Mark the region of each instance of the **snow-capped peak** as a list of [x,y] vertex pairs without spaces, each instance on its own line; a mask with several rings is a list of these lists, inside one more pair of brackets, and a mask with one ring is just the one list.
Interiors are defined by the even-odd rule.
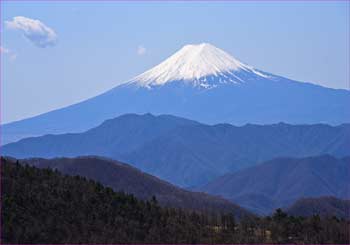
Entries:
[[197,81],[201,78],[213,75],[213,76],[217,76],[221,74],[233,73],[240,70],[244,70],[254,72],[256,75],[265,76],[251,67],[239,61],[224,51],[208,43],[202,43],[195,45],[186,45],[174,54],[160,64],[132,79],[132,81],[137,83],[138,85],[147,87],[157,85],[161,85],[171,81],[188,80],[192,80]]

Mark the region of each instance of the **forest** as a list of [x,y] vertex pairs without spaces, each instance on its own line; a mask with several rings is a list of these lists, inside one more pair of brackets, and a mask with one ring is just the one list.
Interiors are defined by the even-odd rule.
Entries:
[[180,243],[184,244],[195,243],[209,244],[218,243],[303,243],[313,244],[326,243],[348,244],[350,240],[350,221],[334,217],[322,217],[315,215],[308,217],[297,217],[289,215],[279,208],[270,216],[263,217],[255,216],[247,216],[236,220],[231,213],[211,213],[185,209],[164,207],[159,204],[155,197],[149,200],[140,200],[129,194],[121,192],[114,192],[111,188],[105,187],[99,183],[80,176],[69,176],[52,169],[40,169],[1,157],[1,202],[2,207],[1,216],[1,243],[8,243],[13,244],[24,243],[28,244],[41,243],[61,244],[68,243],[97,243],[101,244],[114,243]]

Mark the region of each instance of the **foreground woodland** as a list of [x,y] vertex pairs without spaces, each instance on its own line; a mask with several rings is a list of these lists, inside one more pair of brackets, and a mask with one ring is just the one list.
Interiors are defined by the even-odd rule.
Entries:
[[147,201],[139,200],[133,196],[122,192],[115,192],[110,188],[105,187],[98,183],[79,176],[66,176],[57,171],[46,169],[40,169],[2,158],[1,163],[1,193],[2,209],[1,216],[2,220],[1,243],[8,243],[119,243],[310,243],[341,243],[346,244],[350,242],[350,221],[333,217],[322,217],[315,215],[308,217],[296,217],[288,215],[280,209],[276,210],[271,216],[264,217],[248,216],[237,219],[229,213],[208,213],[175,208],[160,207],[155,197]]

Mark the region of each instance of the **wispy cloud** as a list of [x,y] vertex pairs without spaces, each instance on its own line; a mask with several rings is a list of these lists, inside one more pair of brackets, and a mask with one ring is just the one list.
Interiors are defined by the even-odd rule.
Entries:
[[57,40],[57,35],[54,30],[48,27],[43,23],[41,21],[21,16],[16,16],[10,21],[6,21],[5,23],[7,28],[9,29],[18,30],[22,31],[25,37],[38,47],[44,48],[49,46],[53,46],[56,44]]
[[146,54],[146,49],[143,45],[139,45],[137,49],[137,54],[141,56]]
[[11,50],[6,48],[2,46],[0,46],[0,54],[2,55],[6,55],[11,59],[9,60],[13,61],[17,58],[17,54],[12,51]]

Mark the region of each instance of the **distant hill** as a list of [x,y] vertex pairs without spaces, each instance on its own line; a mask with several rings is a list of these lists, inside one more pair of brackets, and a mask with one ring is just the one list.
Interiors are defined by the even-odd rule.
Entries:
[[227,124],[220,124],[211,126],[185,119],[168,115],[154,116],[150,114],[140,115],[128,114],[104,122],[99,126],[82,133],[71,134],[53,135],[25,139],[3,146],[1,150],[2,155],[7,155],[19,158],[38,157],[50,158],[55,157],[73,157],[87,155],[97,155],[111,158],[126,162],[146,172],[177,185],[185,187],[200,186],[222,175],[278,157],[304,157],[325,154],[329,154],[339,157],[347,156],[350,145],[350,123],[337,126],[330,126],[322,124],[308,125],[291,125],[282,123],[269,125],[254,125],[250,124],[238,127]]
[[333,196],[346,199],[350,197],[350,187],[349,183],[350,175],[350,157],[338,158],[327,155],[322,156],[302,158],[279,158],[271,160],[257,166],[242,170],[232,174],[227,174],[198,189],[214,195],[219,195],[257,213],[268,214],[277,208],[289,206],[297,200],[303,197]]
[[320,197],[316,198],[304,198],[300,199],[288,208],[285,210],[289,215],[298,216],[309,217],[313,215],[328,216],[335,216],[339,218],[350,219],[350,200],[344,200],[333,197]]
[[126,164],[108,159],[93,157],[79,157],[76,158],[34,159],[28,159],[20,160],[20,162],[40,168],[47,168],[56,169],[61,172],[73,176],[79,175],[99,182],[105,186],[110,187],[116,191],[123,191],[144,200],[150,200],[154,195],[162,206],[183,208],[193,210],[229,213],[234,213],[236,217],[240,217],[244,215],[251,216],[249,212],[230,202],[219,197],[215,197],[204,193],[194,192],[188,191],[177,187],[167,182],[161,180],[151,175],[142,172]]

